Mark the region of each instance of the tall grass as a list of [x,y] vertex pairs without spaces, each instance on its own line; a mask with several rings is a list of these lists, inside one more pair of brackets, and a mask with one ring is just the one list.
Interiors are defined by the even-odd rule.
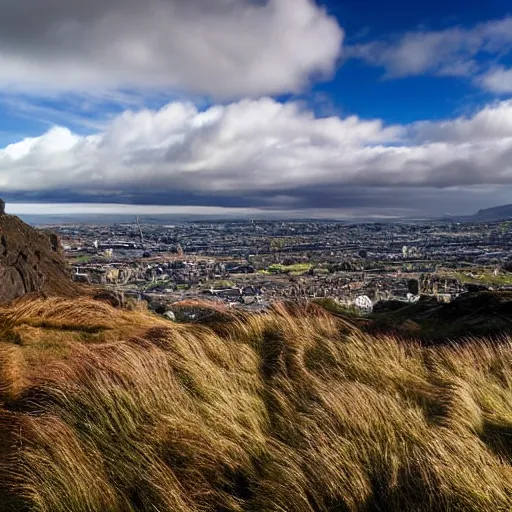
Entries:
[[456,347],[425,348],[390,337],[372,338],[313,305],[277,306],[267,314],[245,315],[215,307],[214,323],[185,325],[166,322],[148,313],[122,311],[92,300],[32,299],[1,308],[0,312],[0,509],[53,512],[198,511],[450,511],[512,511],[512,342],[506,337],[498,345],[472,339]]

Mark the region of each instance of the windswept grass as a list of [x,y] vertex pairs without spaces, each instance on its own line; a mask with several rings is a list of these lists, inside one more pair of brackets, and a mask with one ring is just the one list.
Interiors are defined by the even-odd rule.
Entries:
[[[218,304],[209,325],[170,323],[144,312],[126,312],[92,300],[26,300],[0,310],[0,511],[28,510],[49,512],[202,511],[298,511],[503,511],[512,510],[512,344],[508,338],[495,345],[472,339],[457,347],[425,348],[390,337],[373,338],[312,304],[296,306],[277,305],[270,313],[257,315],[233,314]],[[192,303],[188,306],[208,309],[208,305]]]

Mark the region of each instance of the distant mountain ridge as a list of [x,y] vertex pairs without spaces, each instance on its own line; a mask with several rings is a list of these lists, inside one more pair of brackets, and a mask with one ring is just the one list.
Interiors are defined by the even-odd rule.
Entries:
[[482,209],[477,212],[472,218],[478,220],[495,221],[512,219],[512,204],[507,204],[509,205],[504,205],[486,209]]

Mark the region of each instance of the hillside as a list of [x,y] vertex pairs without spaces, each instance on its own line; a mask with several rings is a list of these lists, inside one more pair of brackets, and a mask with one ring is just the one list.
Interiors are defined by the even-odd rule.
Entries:
[[503,205],[487,209],[483,209],[477,212],[477,214],[473,216],[473,220],[490,221],[496,221],[503,220],[512,219],[512,205]]
[[20,297],[28,293],[39,292],[50,295],[71,296],[76,289],[71,279],[61,252],[59,240],[56,235],[37,231],[23,222],[18,217],[4,214],[3,203],[0,199],[0,303],[9,301]]
[[[512,344],[509,337],[494,345],[473,339],[460,345],[425,348],[393,337],[366,335],[345,321],[312,305],[278,306],[264,314],[242,314],[216,307],[209,325],[172,323],[143,311],[126,311],[89,299],[26,299],[0,307],[0,511],[184,511],[434,511],[512,510],[512,454],[509,435],[512,430]],[[205,310],[214,306],[188,304]]]
[[374,313],[369,320],[364,322],[363,329],[370,333],[384,333],[421,340],[426,343],[442,344],[456,340],[460,340],[471,336],[498,339],[505,335],[512,335],[512,292],[499,292],[487,291],[483,292],[463,294],[450,303],[439,303],[434,299],[426,297],[414,304],[405,304],[401,302],[379,303]]

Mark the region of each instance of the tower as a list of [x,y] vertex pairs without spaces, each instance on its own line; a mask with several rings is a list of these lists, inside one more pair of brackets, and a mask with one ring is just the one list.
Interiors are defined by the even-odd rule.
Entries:
[[144,248],[145,243],[144,242],[144,238],[141,226],[139,220],[138,216],[136,217],[136,221],[138,228],[139,232],[142,246]]

